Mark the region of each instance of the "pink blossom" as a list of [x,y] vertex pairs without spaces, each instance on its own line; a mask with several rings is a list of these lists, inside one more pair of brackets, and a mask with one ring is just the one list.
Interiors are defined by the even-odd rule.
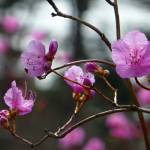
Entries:
[[21,61],[25,69],[30,76],[35,77],[39,77],[43,75],[44,73],[48,73],[46,72],[51,69],[51,67],[52,61],[57,50],[58,44],[57,46],[57,42],[53,40],[50,44],[51,50],[50,48],[48,54],[45,53],[45,48],[43,44],[41,42],[37,41],[31,41],[28,46],[27,51],[23,52],[21,56]]
[[10,110],[15,111],[17,111],[15,112],[19,115],[25,115],[31,112],[32,110],[33,105],[34,107],[35,98],[33,94],[31,93],[29,93],[29,96],[27,100],[24,96],[23,98],[22,91],[16,86],[16,82],[14,81],[12,81],[11,85],[11,89],[10,87],[5,94],[4,99],[5,103],[9,108]]
[[150,105],[150,91],[146,90],[142,88],[139,89],[137,94],[138,98],[139,101],[142,106]]
[[12,16],[5,16],[1,22],[2,27],[5,31],[9,33],[13,33],[19,30],[21,26],[20,27],[20,23],[16,17]]
[[138,31],[131,31],[133,32],[129,32],[123,39],[117,41],[112,44],[112,58],[114,62],[116,65],[116,70],[119,76],[123,78],[136,77],[140,77],[146,75],[148,75],[150,72],[150,46],[149,42],[146,37],[145,34]]
[[8,110],[1,110],[0,113],[0,126],[6,126],[4,125],[8,123],[9,111]]
[[9,50],[10,46],[9,41],[3,38],[1,38],[0,41],[0,54],[4,54],[5,53]]
[[49,57],[49,59],[53,59],[53,58],[55,55],[57,51],[58,45],[57,41],[53,39],[50,44],[49,47],[49,52],[47,57]]
[[35,31],[30,35],[35,39],[33,40],[37,40],[41,41],[45,39],[46,39],[47,35],[47,33],[45,32],[39,31]]
[[[71,67],[66,71],[64,76],[69,79],[73,81],[75,81],[81,84],[82,85],[92,86],[95,82],[95,80],[94,75],[88,72],[89,73],[84,73],[82,69],[78,66],[75,66],[75,65]],[[67,80],[65,80],[68,85],[72,88],[75,93],[82,93],[84,90],[85,89],[81,86],[77,84]]]
[[107,117],[106,122],[107,127],[111,128],[110,129],[110,133],[113,137],[125,139],[132,139],[138,137],[138,130],[136,126],[130,121],[127,118],[123,113],[115,113],[117,114],[112,114]]
[[105,150],[105,143],[99,138],[91,138],[85,146],[84,146],[83,150]]
[[80,146],[83,142],[85,138],[85,131],[81,128],[76,128],[76,129],[72,131],[63,138],[59,140],[59,143],[60,147],[64,148],[65,150],[75,146]]

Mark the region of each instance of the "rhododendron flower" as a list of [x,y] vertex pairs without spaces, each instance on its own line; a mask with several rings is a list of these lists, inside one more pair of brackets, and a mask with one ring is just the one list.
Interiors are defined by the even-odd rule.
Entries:
[[85,138],[85,131],[81,128],[76,128],[76,129],[72,131],[63,138],[59,140],[59,143],[60,147],[64,148],[65,150],[71,148],[75,146],[78,146],[82,144]]
[[24,96],[23,98],[22,91],[16,86],[16,82],[14,81],[12,81],[11,85],[11,89],[10,87],[5,94],[4,99],[5,103],[9,108],[11,111],[15,112],[19,115],[25,115],[31,112],[32,110],[33,105],[34,107],[35,97],[32,93],[29,93],[29,96],[27,100]]
[[142,88],[140,88],[137,94],[138,98],[139,101],[142,106],[150,105],[150,91],[146,90]]
[[125,139],[132,139],[138,137],[138,130],[136,126],[130,121],[127,118],[123,113],[115,113],[117,114],[112,114],[107,117],[106,122],[107,127],[111,128],[110,129],[110,132],[113,137]]
[[52,42],[51,40],[49,51],[46,55],[45,50],[45,48],[43,44],[41,42],[37,41],[31,41],[28,46],[27,51],[24,51],[22,55],[21,56],[21,60],[24,67],[26,71],[30,76],[35,77],[39,77],[43,75],[44,73],[48,73],[46,72],[51,69],[51,67],[52,61],[57,50],[58,45],[57,42],[58,41],[53,40]]
[[148,75],[150,72],[150,47],[149,42],[146,37],[145,34],[138,31],[132,31],[134,32],[130,32],[122,39],[117,41],[112,44],[112,58],[114,62],[116,65],[116,70],[120,77],[124,78],[135,77],[140,77],[146,75]]
[[82,85],[92,86],[95,82],[95,80],[94,75],[88,72],[89,73],[84,73],[82,69],[78,66],[75,66],[75,65],[71,67],[66,71],[64,76],[69,79],[73,81],[75,81],[81,84],[81,85],[75,84],[77,83],[70,82],[72,81],[65,80],[68,85],[72,88],[75,93],[80,93],[84,92],[84,88],[81,86]]
[[3,127],[7,126],[8,122],[9,112],[8,110],[1,110],[0,113],[0,126],[4,126]]
[[84,146],[83,150],[105,150],[105,143],[99,138],[91,138],[85,146]]
[[9,33],[13,33],[19,30],[20,28],[21,27],[19,22],[17,18],[13,16],[5,16],[1,22],[2,27],[5,31]]

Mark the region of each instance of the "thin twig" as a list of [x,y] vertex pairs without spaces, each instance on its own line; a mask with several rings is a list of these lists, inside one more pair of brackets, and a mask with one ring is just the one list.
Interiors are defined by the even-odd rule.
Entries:
[[47,75],[51,73],[53,69],[54,70],[56,70],[54,71],[62,69],[66,67],[68,67],[74,65],[85,63],[89,62],[93,62],[107,65],[111,67],[115,67],[116,65],[114,63],[104,60],[94,59],[91,59],[87,60],[81,60],[70,62],[58,67],[51,69],[44,75],[40,78],[38,79],[42,80],[40,79],[45,79]]
[[110,0],[104,0],[112,6],[116,5],[113,3],[115,2],[113,2]]
[[31,147],[33,143],[19,135],[17,133],[10,130],[9,131],[11,134],[13,136],[17,139],[25,143],[30,145]]
[[150,90],[150,88],[145,86],[142,84],[140,82],[136,76],[135,79],[135,80],[137,84],[141,87],[146,90]]
[[115,14],[116,28],[116,33],[117,39],[120,39],[121,35],[120,26],[120,20],[118,6],[118,0],[114,0],[114,10]]
[[76,109],[78,104],[77,102],[74,110],[73,113],[69,119],[62,127],[58,128],[58,129],[55,133],[55,135],[57,135],[61,132],[67,127],[68,127],[73,120],[77,113],[76,114]]
[[90,62],[93,62],[103,64],[111,66],[109,67],[113,67],[117,66],[113,63],[105,60],[95,59],[89,59],[87,60],[81,60],[70,62],[59,67],[55,68],[52,69],[54,70],[58,70],[63,68],[66,67],[79,64]]
[[103,76],[102,78],[110,89],[113,91],[114,95],[114,101],[115,105],[119,105],[116,103],[118,103],[117,98],[117,93],[118,89],[115,89],[107,79],[107,78]]
[[101,91],[96,87],[93,87],[93,91],[94,89],[95,91],[96,92],[105,99],[109,102],[114,106],[116,106],[116,102],[115,104],[114,101],[110,98],[107,96]]
[[111,51],[111,44],[107,37],[106,37],[104,33],[103,33],[97,28],[91,24],[87,22],[80,19],[80,18],[69,15],[61,12],[53,1],[54,0],[47,0],[50,5],[52,6],[55,11],[55,13],[52,13],[52,15],[53,17],[58,16],[71,19],[72,20],[76,21],[88,27],[94,31],[100,36],[102,41],[106,44],[106,45]]

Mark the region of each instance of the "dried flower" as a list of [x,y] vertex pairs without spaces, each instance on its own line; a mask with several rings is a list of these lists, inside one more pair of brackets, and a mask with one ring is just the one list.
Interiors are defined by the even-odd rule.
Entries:
[[9,111],[7,110],[1,110],[0,113],[0,126],[5,127],[3,128],[7,128],[9,125],[8,119],[9,115]]

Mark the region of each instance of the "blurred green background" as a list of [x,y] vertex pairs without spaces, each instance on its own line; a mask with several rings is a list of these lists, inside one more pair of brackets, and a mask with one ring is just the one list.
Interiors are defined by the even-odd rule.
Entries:
[[[25,50],[30,40],[34,39],[33,33],[38,32],[44,33],[45,36],[42,40],[47,49],[51,39],[56,38],[59,44],[58,55],[56,55],[56,59],[53,64],[53,67],[59,66],[67,61],[83,59],[96,58],[111,60],[109,51],[107,48],[97,35],[96,33],[76,22],[67,19],[56,17],[52,18],[50,14],[53,10],[46,0],[0,0],[0,19],[7,15],[15,16],[19,21],[21,28],[19,31],[12,34],[6,32],[2,29],[0,29],[0,39],[4,38],[8,40],[10,45],[9,50],[5,53],[0,53],[0,100],[1,98],[0,108],[5,108],[3,97],[12,80],[16,80],[18,85],[23,88],[24,86],[24,81],[26,80],[28,84],[28,88],[36,91],[37,95],[36,104],[31,114],[23,117],[18,117],[17,122],[17,130],[19,134],[33,141],[35,141],[44,135],[44,129],[48,129],[54,131],[67,120],[73,111],[75,103],[72,97],[71,89],[67,86],[63,80],[51,74],[44,80],[33,79],[26,75],[20,63],[20,55],[23,50]],[[115,40],[115,22],[113,8],[103,0],[56,0],[56,3],[62,12],[77,16],[89,22],[97,27],[107,35],[111,42]],[[150,0],[119,0],[119,5],[121,24],[121,34],[123,35],[127,32],[136,29],[145,32],[148,37],[150,37],[150,22],[149,18],[150,14],[149,7],[150,9]],[[142,137],[134,140],[123,140],[111,137],[105,125],[105,118],[103,117],[88,123],[82,126],[86,132],[86,141],[92,137],[100,137],[105,142],[107,150],[144,150],[144,145]],[[103,101],[102,97],[95,96],[92,100],[87,103],[76,119],[76,121],[81,119],[87,116],[110,108],[108,102]],[[28,150],[30,147],[14,138],[6,131],[0,128],[0,150]],[[111,75],[110,75],[109,79],[116,88],[119,89],[119,99],[122,104],[131,104],[131,98],[128,90],[126,86],[113,70],[107,66],[105,67],[110,70]],[[58,141],[54,139],[49,139],[35,149],[37,150],[59,150]],[[109,96],[112,96],[112,94],[105,84],[98,77],[96,80],[96,85]],[[131,120],[137,121],[137,115],[132,113],[131,114],[126,113]],[[69,55],[69,59],[63,59],[64,55]],[[63,74],[65,69],[59,72]]]

